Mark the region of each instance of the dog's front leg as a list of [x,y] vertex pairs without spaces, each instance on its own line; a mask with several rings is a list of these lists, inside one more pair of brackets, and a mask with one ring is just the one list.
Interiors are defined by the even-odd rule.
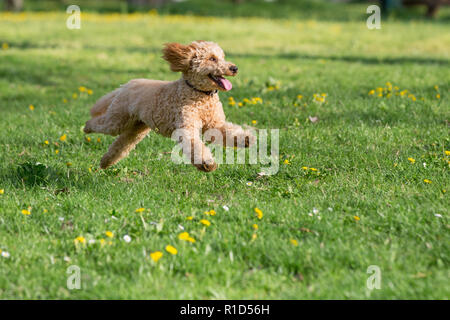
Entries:
[[240,126],[226,121],[223,125],[216,128],[222,133],[223,139],[223,145],[231,147],[248,147],[252,145],[256,140],[255,136],[251,130],[245,130]]
[[217,165],[215,162],[211,152],[208,147],[206,147],[202,140],[200,136],[200,129],[196,128],[181,128],[181,134],[179,140],[182,149],[184,154],[189,158],[192,164],[200,170],[205,172],[209,172],[213,171],[217,169]]

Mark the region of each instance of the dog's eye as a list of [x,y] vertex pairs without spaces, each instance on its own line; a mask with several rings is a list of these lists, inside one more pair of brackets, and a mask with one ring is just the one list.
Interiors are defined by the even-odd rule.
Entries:
[[210,61],[217,62],[217,61],[216,57],[210,57],[209,59]]

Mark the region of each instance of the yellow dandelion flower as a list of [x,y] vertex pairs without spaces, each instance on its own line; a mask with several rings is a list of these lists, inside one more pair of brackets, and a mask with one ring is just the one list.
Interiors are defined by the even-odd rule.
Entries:
[[188,232],[183,232],[178,235],[178,237],[180,240],[187,241],[193,243],[195,242],[195,239],[194,238],[190,236]]
[[232,106],[236,105],[236,102],[233,100],[231,100],[227,103]]
[[179,239],[182,240],[187,240],[188,237],[189,239],[189,233],[187,232],[182,232],[184,233],[180,233],[178,236]]
[[197,242],[196,241],[193,237],[189,237],[185,240],[192,243],[193,243]]
[[66,141],[67,137],[67,135],[65,134],[63,135],[58,139],[63,142]]
[[47,209],[43,209],[43,213],[48,213],[48,210]]
[[437,99],[440,99],[441,97],[440,93],[439,95],[438,93],[436,96]]
[[139,208],[134,211],[137,213],[139,213],[145,211],[145,208]]
[[97,138],[97,142],[100,143],[101,141],[101,139],[99,138]]
[[424,179],[423,181],[428,184],[431,184],[432,182],[432,181],[428,179]]
[[298,246],[298,241],[294,239],[290,239],[290,243],[294,246]]
[[86,242],[86,240],[83,236],[79,236],[74,239],[75,245],[76,243],[80,243],[85,244]]
[[416,160],[413,158],[409,157],[408,160],[409,161],[413,164],[414,164]]
[[243,101],[243,102],[247,104],[248,103],[250,103],[250,100],[248,98],[244,98]]
[[49,145],[49,141],[47,139],[46,141],[45,139],[44,144]]
[[106,242],[105,239],[101,238],[103,239],[100,239],[99,241],[102,247]]
[[59,149],[55,150],[55,154],[59,154],[59,150],[57,150]]
[[155,263],[159,261],[158,260],[162,258],[163,254],[161,251],[158,251],[150,253],[150,256],[151,258]]
[[9,44],[5,42],[3,43],[2,44],[2,49],[4,50],[8,50],[9,48]]
[[83,86],[80,86],[79,89],[80,92],[86,92],[87,90],[87,88]]
[[186,217],[186,220],[190,221],[193,220],[193,216],[190,216]]
[[110,231],[106,231],[105,234],[107,237],[112,238],[114,237],[114,234]]
[[252,225],[253,229],[258,230],[258,228],[259,228],[257,224],[254,224]]
[[252,235],[252,239],[251,240],[253,241],[257,239],[257,234],[253,233]]
[[87,91],[88,95],[92,95],[93,94],[93,90],[89,89],[87,89]]
[[318,169],[314,168],[310,168],[311,171],[318,171]]
[[434,88],[435,90],[439,90],[439,89],[438,85],[435,85]]
[[173,255],[176,255],[178,252],[178,250],[174,247],[170,245],[167,245],[165,248],[166,251]]
[[299,94],[298,96],[297,94],[297,99],[301,100],[303,97],[303,95]]
[[445,153],[446,155],[450,156],[450,151],[446,150]]
[[254,210],[258,219],[262,219],[263,215],[263,212],[258,208],[254,208]]
[[68,101],[65,97],[63,100],[63,103],[67,103]]
[[21,210],[21,213],[24,215],[31,215],[31,212],[29,210],[25,209]]
[[87,142],[91,142],[91,138],[90,137],[86,137],[85,139]]
[[289,165],[290,163],[291,162],[287,159],[285,159],[284,162],[284,164]]
[[238,104],[239,107],[242,107],[243,105],[242,101],[241,103],[240,101]]
[[370,95],[374,95],[375,94],[375,90],[370,90],[368,94]]
[[303,166],[302,169],[304,170],[308,170],[309,168],[305,166]]
[[73,99],[77,99],[78,95],[77,93],[73,93],[72,97]]
[[257,120],[253,120],[250,122],[254,125],[258,124],[257,123]]
[[209,211],[209,214],[212,216],[216,215],[215,209],[214,211],[213,209]]
[[72,163],[71,162],[67,162],[66,165],[68,167],[72,166]]
[[4,189],[0,189],[0,195],[4,194]]
[[201,223],[206,226],[208,226],[206,227],[210,226],[211,223],[209,223],[211,222],[205,219],[201,219],[200,222]]
[[357,216],[355,216],[353,217],[355,221],[360,221],[360,218]]
[[383,88],[382,87],[378,87],[377,86],[376,91],[380,93],[381,92],[383,92]]
[[31,104],[30,103],[29,108],[31,111],[34,111],[35,107]]

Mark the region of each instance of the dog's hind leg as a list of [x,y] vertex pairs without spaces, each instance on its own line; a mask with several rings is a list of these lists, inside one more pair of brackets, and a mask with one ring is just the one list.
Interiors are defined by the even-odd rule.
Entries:
[[118,96],[121,89],[116,89],[116,90],[100,98],[91,110],[92,119],[86,122],[84,129],[84,133],[101,133],[115,136],[119,134],[129,126],[128,122],[130,118],[125,108],[126,104],[123,97]]
[[123,131],[116,140],[112,143],[107,152],[102,158],[100,164],[101,169],[105,169],[121,160],[123,158],[127,156],[131,150],[133,150],[138,143],[147,135],[150,130],[148,126],[141,122],[138,122],[133,126]]
[[91,107],[90,113],[93,118],[104,114],[113,101],[114,99],[121,89],[119,88],[105,95],[98,100],[92,108]]
[[130,125],[131,120],[129,115],[120,108],[112,105],[108,109],[105,114],[95,117],[86,122],[84,129],[85,134],[92,133],[101,133],[109,135],[115,136],[121,133],[127,129]]

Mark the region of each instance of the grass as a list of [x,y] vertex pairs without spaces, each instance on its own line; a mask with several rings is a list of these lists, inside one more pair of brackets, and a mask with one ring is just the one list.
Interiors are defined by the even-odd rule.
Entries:
[[[381,30],[368,31],[364,21],[333,22],[295,19],[227,18],[134,14],[128,16],[83,14],[82,30],[67,31],[63,13],[29,13],[16,15],[0,14],[0,41],[9,47],[0,51],[0,190],[0,249],[11,257],[0,257],[0,299],[53,298],[254,299],[319,299],[324,298],[449,299],[449,156],[444,153],[450,149],[449,128],[449,34],[444,23],[385,21]],[[220,94],[229,120],[246,125],[257,119],[256,128],[280,128],[280,170],[276,175],[258,178],[262,165],[222,165],[213,174],[205,174],[188,165],[174,165],[169,158],[174,142],[151,133],[130,156],[108,171],[97,171],[99,160],[114,138],[93,134],[89,143],[81,131],[97,98],[133,78],[177,79],[160,57],[161,44],[170,41],[190,42],[196,38],[218,41],[241,71],[231,92]],[[386,87],[386,81],[414,95],[383,97],[368,94],[373,88]],[[67,290],[67,269],[71,264],[81,267],[82,290]],[[366,285],[369,265],[378,265],[382,273],[381,289],[370,291]],[[230,95],[237,101],[253,97],[263,98],[262,105],[228,106]],[[195,244],[179,240],[180,225],[196,239]],[[74,244],[78,236],[96,240],[96,244]],[[325,103],[314,102],[313,94],[327,93]],[[160,250],[164,256],[155,264],[149,255]],[[178,249],[178,255],[171,255],[163,249],[170,244]],[[254,207],[262,209],[263,219],[256,218]],[[206,217],[212,223],[208,228],[198,222]],[[80,85],[89,88],[94,93],[79,92]],[[266,87],[279,82],[279,89],[270,91]],[[320,174],[301,168],[305,166],[317,168]],[[213,216],[203,214],[213,208],[217,214]],[[308,121],[309,116],[318,116],[319,122]],[[126,243],[122,236],[129,235],[133,241]],[[114,234],[113,238],[106,237],[107,230]],[[315,207],[320,213],[309,215]]]

